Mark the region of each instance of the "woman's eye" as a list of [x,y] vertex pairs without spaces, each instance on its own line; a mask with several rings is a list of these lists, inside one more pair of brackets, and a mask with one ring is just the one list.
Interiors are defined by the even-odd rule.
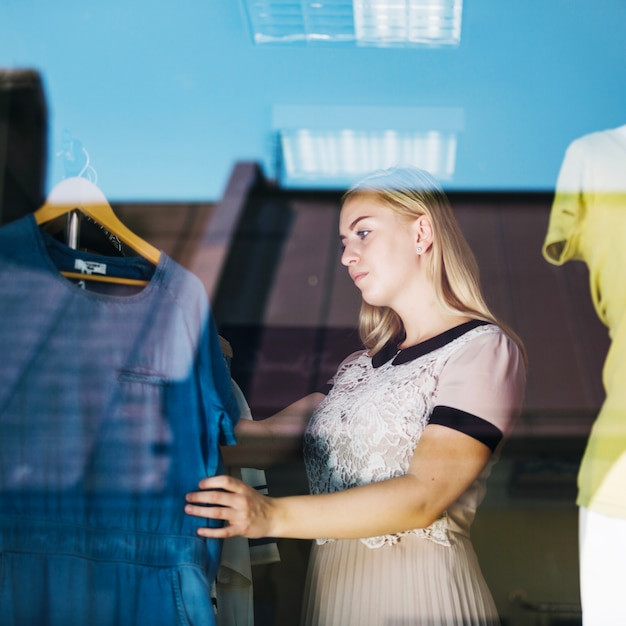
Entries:
[[367,230],[359,230],[361,231],[357,231],[356,234],[360,239],[363,239],[371,232]]

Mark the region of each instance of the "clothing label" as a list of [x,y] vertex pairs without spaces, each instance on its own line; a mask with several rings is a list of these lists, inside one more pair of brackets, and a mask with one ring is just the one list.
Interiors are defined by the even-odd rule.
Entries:
[[99,274],[106,275],[106,271],[107,267],[106,264],[97,262],[87,261],[80,259],[75,259],[74,268],[80,272],[84,274]]

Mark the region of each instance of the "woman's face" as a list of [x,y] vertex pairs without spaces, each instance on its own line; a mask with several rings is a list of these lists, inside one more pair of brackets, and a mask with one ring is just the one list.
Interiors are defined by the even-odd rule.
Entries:
[[340,235],[344,248],[341,261],[348,269],[350,276],[361,292],[364,301],[374,306],[386,306],[398,312],[402,300],[414,297],[417,282],[418,256],[416,252],[417,240],[417,220],[408,221],[381,204],[375,197],[364,195],[350,198],[343,206],[340,216]]

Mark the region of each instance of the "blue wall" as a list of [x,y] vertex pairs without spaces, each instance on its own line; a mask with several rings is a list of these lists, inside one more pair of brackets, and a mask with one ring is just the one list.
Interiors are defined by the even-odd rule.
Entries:
[[455,49],[402,49],[254,46],[238,0],[56,0],[0,0],[0,68],[37,68],[43,75],[49,111],[49,188],[64,176],[64,138],[78,139],[88,151],[101,188],[111,200],[219,200],[234,161],[259,160],[269,178],[275,175],[271,125],[272,105],[459,107],[465,111],[465,128],[459,135],[456,176],[448,188],[486,190],[552,190],[566,145],[581,134],[626,123],[626,2],[619,0],[465,0],[461,46]]

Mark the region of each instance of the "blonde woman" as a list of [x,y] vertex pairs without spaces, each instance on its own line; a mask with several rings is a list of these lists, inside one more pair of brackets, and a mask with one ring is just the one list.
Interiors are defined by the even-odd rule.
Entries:
[[469,539],[469,530],[492,464],[521,409],[526,379],[525,352],[519,339],[493,317],[481,294],[476,263],[445,195],[429,174],[420,170],[401,168],[373,173],[350,190],[343,199],[339,231],[344,247],[342,261],[363,298],[359,324],[364,349],[344,359],[325,393],[313,393],[268,419],[238,426],[242,442],[261,436],[280,437],[285,433],[304,435],[304,453],[311,495],[276,498],[264,497],[226,475],[202,480],[199,491],[187,495],[186,513],[224,521],[224,527],[198,531],[205,537],[283,537],[316,539],[309,566],[302,621],[305,626],[345,626],[498,624],[497,612]]

